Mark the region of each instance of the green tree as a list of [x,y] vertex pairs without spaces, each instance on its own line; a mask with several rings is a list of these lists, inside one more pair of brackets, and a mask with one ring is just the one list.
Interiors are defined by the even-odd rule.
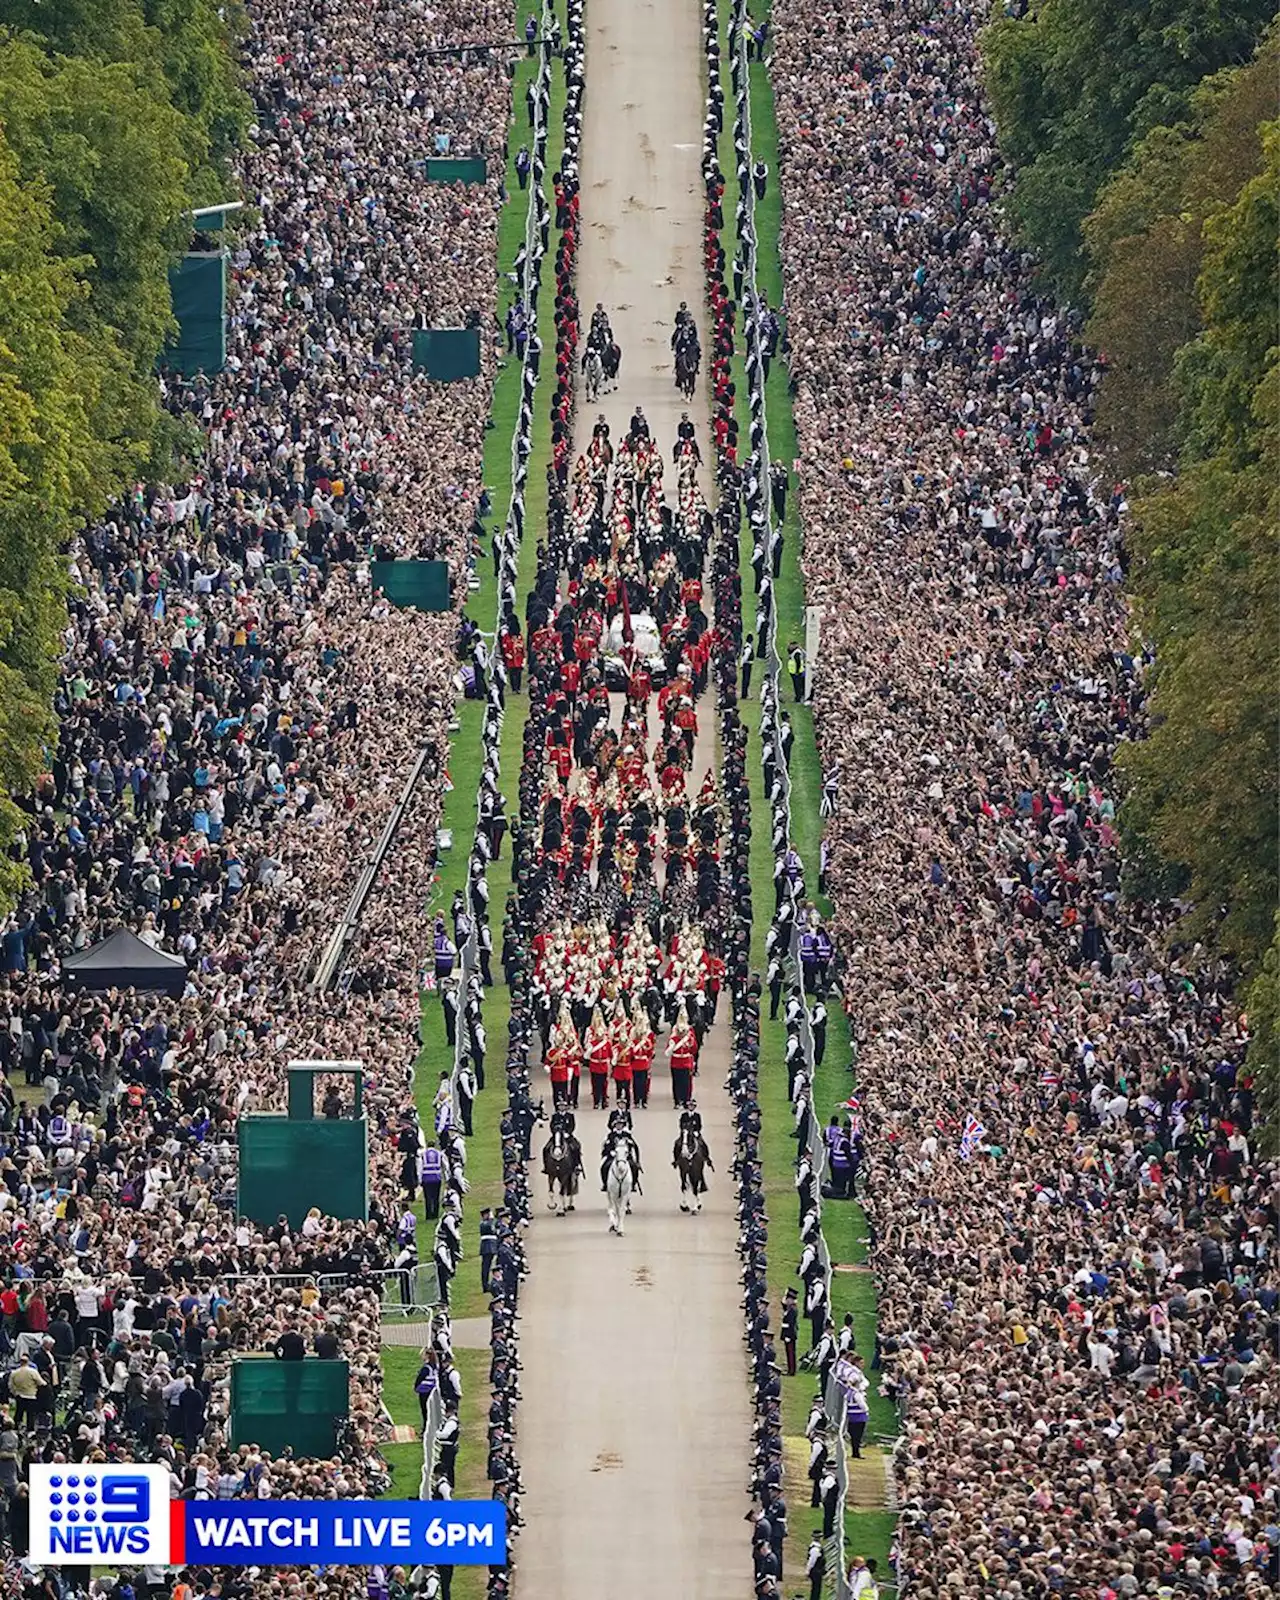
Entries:
[[129,64],[137,69],[137,85],[180,113],[183,119],[181,151],[192,174],[191,202],[198,205],[224,197],[229,175],[225,164],[248,124],[251,108],[241,83],[235,45],[248,26],[238,0],[220,4],[213,0],[59,0],[55,6],[44,0],[0,0],[0,22],[35,42],[51,57],[81,58],[100,64]]
[[1280,880],[1275,849],[1280,826],[1276,784],[1280,755],[1275,709],[1280,672],[1280,492],[1273,466],[1280,448],[1280,318],[1274,290],[1280,250],[1280,127],[1264,129],[1265,168],[1205,228],[1204,262],[1197,287],[1203,330],[1179,355],[1176,375],[1190,422],[1179,475],[1138,499],[1132,536],[1132,593],[1140,628],[1156,647],[1150,734],[1121,755],[1129,787],[1122,818],[1132,846],[1186,866],[1193,903],[1188,930],[1210,937],[1250,975],[1260,967],[1272,937]]
[[157,39],[158,58],[168,84],[172,104],[182,114],[191,133],[186,153],[193,175],[191,200],[198,206],[228,198],[230,156],[241,141],[251,119],[251,103],[243,88],[237,57],[237,40],[245,34],[248,24],[238,0],[217,4],[212,0],[145,0],[144,14]]
[[1138,7],[1125,0],[1037,0],[1022,17],[1001,16],[983,33],[982,50],[1002,148],[1015,170],[1008,209],[1022,236],[1042,260],[1059,293],[1077,304],[1085,293],[1086,263],[1081,247],[1083,226],[1100,190],[1134,142],[1158,126],[1184,123],[1190,114],[1192,92],[1203,79],[1221,68],[1246,63],[1275,12],[1270,0],[1152,0]]
[[1243,187],[1263,166],[1262,125],[1274,109],[1280,61],[1280,29],[1273,28],[1246,67],[1216,73],[1193,92],[1191,121],[1150,131],[1101,191],[1084,227],[1093,311],[1086,331],[1090,343],[1107,355],[1108,375],[1100,397],[1094,434],[1119,475],[1129,478],[1173,467],[1179,450],[1182,391],[1174,380],[1178,351],[1201,331],[1198,280],[1204,256],[1204,233],[1207,220],[1235,202]]
[[10,901],[21,875],[6,853],[22,819],[10,796],[28,791],[41,765],[65,617],[65,569],[60,550],[83,513],[101,508],[120,465],[116,446],[104,443],[98,425],[104,390],[110,390],[121,353],[101,332],[88,336],[73,324],[87,291],[72,262],[61,255],[49,190],[42,183],[21,181],[18,160],[0,131],[0,905]]
[[40,176],[49,186],[60,231],[59,250],[83,263],[90,294],[85,308],[95,319],[118,332],[124,350],[140,372],[149,370],[173,326],[166,272],[191,232],[186,217],[189,170],[182,154],[181,114],[136,84],[136,68],[126,63],[99,63],[84,57],[48,57],[31,41],[11,38],[0,46],[0,118],[24,176]]
[[167,269],[190,238],[190,208],[227,195],[223,163],[248,119],[232,46],[239,10],[204,0],[0,0],[0,910],[11,904],[23,874],[8,854],[22,820],[12,796],[28,792],[44,761],[65,618],[65,547],[85,518],[97,514],[125,484],[187,442],[186,429],[162,412],[152,366],[173,326]]
[[1185,388],[1189,411],[1185,452],[1195,460],[1221,455],[1237,467],[1256,462],[1264,450],[1273,450],[1276,442],[1275,366],[1280,350],[1280,301],[1275,290],[1280,259],[1280,122],[1270,122],[1261,129],[1264,169],[1244,186],[1234,204],[1209,218],[1205,226],[1205,257],[1199,285],[1205,330],[1178,354],[1178,375]]

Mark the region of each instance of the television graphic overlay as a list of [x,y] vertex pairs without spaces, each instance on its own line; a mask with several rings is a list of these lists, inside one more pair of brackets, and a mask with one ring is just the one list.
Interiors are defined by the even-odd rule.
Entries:
[[168,1565],[170,1557],[170,1473],[164,1465],[84,1463],[36,1464],[30,1466],[30,1559],[39,1564],[103,1565],[118,1561],[134,1564]]
[[39,1565],[368,1566],[392,1562],[495,1566],[506,1562],[506,1507],[497,1501],[429,1501],[171,1500],[170,1475],[166,1466],[88,1463],[31,1465],[30,1557]]

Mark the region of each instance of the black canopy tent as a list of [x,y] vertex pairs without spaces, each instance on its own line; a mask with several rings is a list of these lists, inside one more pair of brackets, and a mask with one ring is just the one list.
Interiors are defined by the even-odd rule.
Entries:
[[62,966],[63,981],[88,989],[131,988],[149,990],[162,990],[173,996],[181,996],[186,983],[187,969],[185,959],[153,948],[127,929],[119,929],[89,949],[64,960]]

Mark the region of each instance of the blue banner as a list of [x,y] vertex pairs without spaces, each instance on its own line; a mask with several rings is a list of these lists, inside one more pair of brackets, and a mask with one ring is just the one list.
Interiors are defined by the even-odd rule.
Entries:
[[297,1566],[401,1564],[500,1565],[506,1562],[506,1507],[496,1501],[288,1501],[182,1502],[181,1538],[175,1516],[171,1537],[171,1564]]

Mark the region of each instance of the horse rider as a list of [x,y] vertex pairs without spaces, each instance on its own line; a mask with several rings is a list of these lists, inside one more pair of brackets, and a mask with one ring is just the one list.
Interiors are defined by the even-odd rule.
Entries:
[[558,1133],[564,1135],[570,1154],[576,1156],[577,1168],[581,1171],[581,1147],[575,1135],[576,1121],[574,1113],[570,1110],[555,1110],[549,1120],[550,1136],[544,1149],[544,1175],[549,1178],[553,1175],[549,1172],[550,1148]]
[[610,1114],[609,1127],[602,1147],[601,1170],[601,1192],[607,1192],[608,1169],[613,1156],[615,1143],[623,1143],[632,1171],[634,1191],[641,1194],[639,1179],[643,1170],[637,1143],[632,1132],[629,1111],[616,1109]]
[[671,347],[677,358],[683,350],[688,349],[696,356],[700,356],[700,345],[696,323],[685,302],[682,302],[676,315],[675,324],[671,338]]
[[671,340],[671,346],[674,352],[678,351],[687,336],[687,330],[692,329],[696,339],[696,329],[692,315],[689,311],[686,302],[682,301],[675,317],[675,324]]
[[604,328],[594,322],[585,342],[584,363],[587,354],[594,353],[599,356],[603,365],[605,356],[612,342],[607,330],[607,324]]
[[679,1133],[673,1147],[673,1166],[677,1165],[680,1149],[687,1133],[690,1138],[694,1152],[700,1147],[706,1149],[702,1128],[702,1119],[695,1102],[691,1101],[681,1113],[679,1121]]
[[695,436],[695,427],[687,412],[682,412],[681,419],[677,429],[677,440],[673,448],[672,456],[673,464],[677,464],[682,456],[690,456],[700,467],[702,458]]
[[649,424],[641,408],[638,404],[631,418],[628,435],[629,442],[634,446],[639,439],[649,440],[650,436]]
[[584,351],[583,362],[584,372],[587,354],[594,353],[599,356],[604,378],[611,382],[616,379],[620,363],[621,353],[613,334],[608,316],[602,305],[598,303],[593,313]]
[[[679,1171],[681,1151],[684,1141],[688,1139],[692,1158],[701,1153],[705,1169],[715,1170],[702,1130],[702,1118],[692,1099],[680,1115],[679,1124],[680,1131],[673,1146],[672,1159],[672,1168]],[[705,1171],[699,1181],[694,1181],[691,1186],[695,1197],[707,1190]],[[682,1193],[685,1181],[682,1177]]]

